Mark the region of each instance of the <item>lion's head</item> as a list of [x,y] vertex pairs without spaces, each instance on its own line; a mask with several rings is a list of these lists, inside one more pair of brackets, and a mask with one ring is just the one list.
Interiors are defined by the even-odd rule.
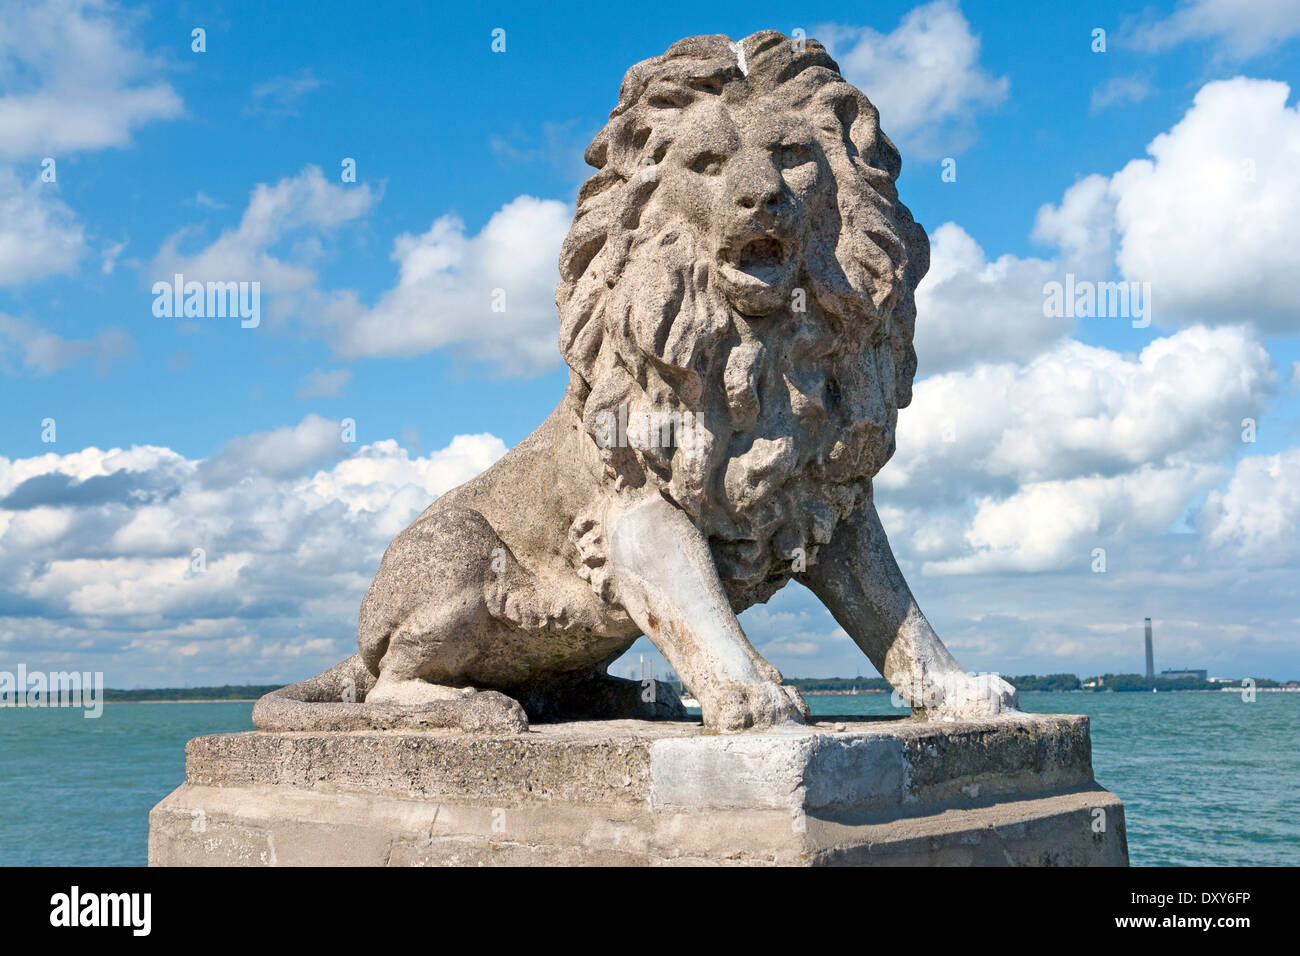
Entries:
[[913,290],[928,267],[928,240],[896,195],[899,153],[879,129],[877,109],[844,79],[821,44],[767,31],[733,45],[725,36],[691,37],[626,72],[617,106],[585,155],[597,171],[580,190],[576,217],[562,249],[556,299],[562,320],[560,340],[585,423],[618,487],[651,483],[677,502],[709,534],[724,581],[735,596],[762,599],[788,578],[792,553],[812,557],[893,451],[897,409],[909,403],[915,367]]

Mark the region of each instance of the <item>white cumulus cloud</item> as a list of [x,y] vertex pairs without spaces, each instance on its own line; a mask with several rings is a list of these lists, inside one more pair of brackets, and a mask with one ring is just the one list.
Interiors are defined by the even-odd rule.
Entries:
[[[213,458],[193,461],[167,448],[144,446],[0,460],[0,640],[9,652],[34,663],[77,662],[82,669],[105,670],[111,687],[146,679],[152,684],[201,683],[204,672],[216,679],[294,679],[328,666],[354,649],[357,608],[387,542],[438,496],[488,467],[506,451],[502,441],[490,435],[461,435],[443,449],[415,459],[390,439],[367,444],[345,459],[317,465],[324,443],[338,440],[335,426],[310,416],[297,426],[234,440]],[[215,483],[207,479],[218,465],[237,479]]]
[[1199,516],[1212,545],[1231,549],[1252,561],[1273,563],[1293,559],[1300,551],[1300,448],[1292,448],[1275,455],[1251,455],[1239,461],[1226,489],[1211,491]]
[[1098,274],[1107,273],[1112,260],[1127,281],[1151,283],[1151,321],[1166,329],[1198,323],[1253,323],[1266,332],[1300,332],[1300,308],[1292,286],[1300,261],[1300,243],[1296,243],[1296,225],[1300,217],[1300,109],[1287,106],[1291,88],[1281,82],[1239,77],[1205,84],[1180,122],[1147,145],[1148,158],[1134,159],[1112,176],[1091,175],[1070,187],[1059,204],[1040,208],[1034,238],[1061,247],[1066,266]]
[[1241,420],[1260,416],[1279,386],[1277,371],[1260,341],[1245,327],[1193,327],[1153,341],[1135,358],[1068,339],[1024,363],[985,364],[928,378],[917,385],[912,406],[900,414],[898,452],[875,481],[886,524],[900,530],[899,543],[931,573],[1038,571],[1062,567],[1103,541],[1128,540],[1136,532],[1169,529],[1197,499],[1226,476],[1220,461],[1241,447]]
[[[317,237],[367,214],[379,199],[379,191],[366,184],[350,185],[328,181],[319,167],[310,165],[294,176],[283,178],[273,185],[261,183],[255,186],[237,227],[224,231],[216,240],[192,253],[183,253],[180,248],[193,231],[186,228],[167,238],[153,263],[152,278],[169,282],[174,273],[183,273],[187,281],[261,281],[263,292],[280,293],[303,291],[313,286],[317,278],[314,263],[321,250]],[[279,246],[290,238],[297,240],[291,248],[281,253]]]
[[128,146],[133,130],[149,122],[177,117],[183,112],[182,101],[171,85],[159,77],[158,64],[138,48],[124,22],[129,17],[115,4],[101,0],[20,0],[6,4],[0,31],[0,73],[5,85],[0,100],[0,157],[11,159],[60,155],[76,151]]
[[1217,56],[1228,59],[1244,59],[1269,50],[1300,35],[1300,0],[1181,0],[1169,16],[1140,26],[1134,31],[1133,42],[1141,48],[1155,51],[1164,50],[1193,40],[1207,40],[1215,43]]
[[34,177],[25,185],[11,169],[0,167],[0,286],[21,284],[54,275],[74,273],[86,249],[84,232],[71,210],[60,198],[57,184],[43,182]]
[[1005,254],[990,262],[980,245],[958,225],[949,221],[931,233],[931,268],[915,293],[918,312],[915,340],[920,374],[928,375],[981,361],[1025,360],[1073,331],[1073,322],[1044,316],[1042,286],[1060,274],[1053,262]]
[[847,79],[862,90],[880,111],[882,129],[902,148],[904,156],[914,155],[933,157],[965,147],[975,136],[974,116],[981,110],[997,107],[1006,99],[1010,84],[1008,77],[994,77],[979,64],[980,42],[955,0],[936,0],[908,11],[896,29],[886,35],[873,29],[831,23],[815,27],[811,35],[825,43]]
[[446,347],[474,359],[495,363],[506,371],[526,374],[552,367],[560,362],[556,340],[558,321],[553,299],[559,251],[572,217],[572,207],[562,202],[521,195],[498,210],[476,235],[468,235],[464,223],[454,215],[441,216],[421,235],[402,234],[395,240],[392,255],[400,270],[396,285],[383,294],[372,308],[362,304],[354,293],[337,293],[321,312],[325,332],[339,354],[345,358],[388,356],[407,357]]

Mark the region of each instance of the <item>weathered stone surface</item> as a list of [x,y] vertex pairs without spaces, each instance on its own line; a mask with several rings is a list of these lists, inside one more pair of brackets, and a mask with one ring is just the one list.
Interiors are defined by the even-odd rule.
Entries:
[[808,706],[747,640],[735,615],[797,578],[809,586],[913,709],[935,718],[972,718],[1015,712],[1016,691],[996,676],[966,673],[922,615],[892,555],[873,502],[872,479],[893,453],[898,409],[909,404],[914,373],[915,288],[929,267],[928,238],[896,193],[901,160],[866,96],[846,82],[820,42],[764,30],[735,43],[723,36],[690,37],[628,70],[611,117],[585,154],[596,172],[583,187],[559,264],[560,349],[572,372],[567,393],[543,424],[488,471],[441,497],[391,543],[360,609],[359,657],[340,666],[375,676],[348,696],[330,675],[276,692],[254,714],[261,729],[440,728],[493,733],[522,726],[526,718],[681,718],[678,700],[604,675],[605,667],[645,633],[700,703],[705,724],[722,732],[808,722]]
[[[736,43],[723,36],[691,37],[629,70],[608,123],[585,154],[596,172],[583,187],[559,264],[560,349],[572,372],[566,394],[542,425],[486,472],[442,496],[391,542],[359,611],[358,654],[323,673],[262,698],[252,715],[259,732],[198,738],[187,746],[187,782],[151,811],[149,862],[159,865],[698,864],[1126,864],[1123,806],[1093,780],[1086,718],[1023,716],[1006,681],[965,671],[930,627],[901,575],[874,507],[872,480],[894,451],[897,412],[911,400],[916,286],[929,268],[928,238],[896,194],[901,161],[867,98],[845,81],[821,44],[765,30]],[[736,616],[795,579],[807,585],[913,709],[914,720],[841,719],[814,724],[805,701],[749,643]],[[679,697],[665,686],[614,679],[605,668],[645,633],[700,703],[704,725],[687,721]]]
[[154,865],[547,865],[762,864],[813,865],[929,864],[1122,865],[1128,862],[1122,805],[1092,779],[1087,718],[1040,716],[962,724],[840,718],[844,732],[828,722],[743,736],[704,733],[698,723],[619,721],[547,725],[522,734],[400,733],[248,733],[195,738],[187,748],[187,781],[151,813],[150,862]]

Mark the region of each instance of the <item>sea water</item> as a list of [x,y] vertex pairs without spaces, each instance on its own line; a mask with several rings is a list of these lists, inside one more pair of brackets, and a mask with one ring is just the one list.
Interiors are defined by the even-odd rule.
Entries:
[[[1260,693],[1249,703],[1237,693],[1022,694],[1022,707],[1031,712],[1087,714],[1091,719],[1094,767],[1097,780],[1124,800],[1131,860],[1134,865],[1300,865],[1300,824],[1295,813],[1300,785],[1300,693]],[[84,719],[80,710],[0,708],[0,865],[143,865],[146,861],[149,810],[184,780],[184,742],[196,735],[251,730],[251,703],[109,703],[99,719]],[[885,693],[808,696],[814,715],[898,714]]]

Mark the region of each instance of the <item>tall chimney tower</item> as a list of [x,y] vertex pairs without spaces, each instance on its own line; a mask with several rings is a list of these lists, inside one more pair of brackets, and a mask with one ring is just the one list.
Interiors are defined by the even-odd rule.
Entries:
[[1145,646],[1146,668],[1146,676],[1149,680],[1154,678],[1153,648],[1151,619],[1149,617],[1144,619],[1145,623]]

